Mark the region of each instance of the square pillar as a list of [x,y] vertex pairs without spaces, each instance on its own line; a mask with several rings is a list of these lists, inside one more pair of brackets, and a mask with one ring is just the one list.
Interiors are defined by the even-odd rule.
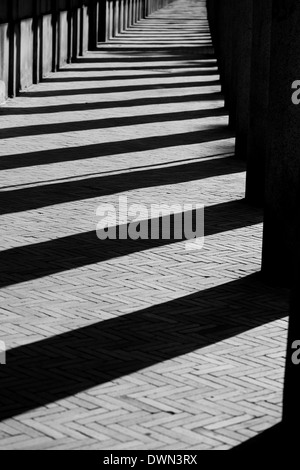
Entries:
[[237,67],[236,72],[237,81],[236,92],[236,120],[235,124],[236,136],[236,144],[235,153],[238,158],[246,160],[247,150],[247,145],[249,122],[250,85],[251,61],[252,37],[253,0],[240,0],[235,2],[235,6],[239,11],[238,36],[232,39],[237,41],[236,51],[237,52],[236,63]]
[[295,92],[300,97],[300,92],[293,89],[293,83],[300,78],[300,2],[292,0],[272,0],[272,17],[271,40],[269,110],[268,143],[269,147],[266,166],[265,216],[263,243],[262,271],[274,284],[285,285],[290,285],[292,278],[291,267],[299,241],[296,231],[299,209],[299,205],[297,201],[297,191],[299,183],[300,165],[299,151],[300,147],[300,106],[294,98]]
[[267,143],[268,127],[269,88],[270,80],[270,59],[271,37],[271,28],[272,0],[253,0],[253,34],[251,64],[250,102],[249,109],[249,127],[248,136],[247,159],[246,198],[247,202],[259,206],[263,206],[264,201],[265,183],[265,169],[268,147]]

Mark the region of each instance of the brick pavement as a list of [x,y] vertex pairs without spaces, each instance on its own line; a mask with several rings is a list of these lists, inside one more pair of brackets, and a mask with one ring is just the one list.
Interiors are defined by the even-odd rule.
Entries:
[[[1,338],[8,345],[7,365],[1,367],[0,449],[230,449],[280,421],[287,321],[287,292],[265,285],[259,277],[261,249],[262,213],[244,203],[245,172],[243,163],[232,158],[234,140],[227,127],[228,118],[224,110],[216,61],[212,49],[203,1],[178,0],[99,48],[10,101],[0,109],[1,160],[1,273],[0,286]],[[97,207],[103,203],[117,204],[119,195],[127,195],[129,203],[205,204],[205,247],[200,251],[186,251],[184,240],[99,241],[95,233]]]

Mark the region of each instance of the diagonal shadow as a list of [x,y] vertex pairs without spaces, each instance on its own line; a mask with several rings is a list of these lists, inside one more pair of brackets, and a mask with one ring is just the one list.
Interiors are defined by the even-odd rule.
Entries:
[[118,155],[179,146],[203,143],[227,139],[234,136],[227,126],[214,124],[213,128],[191,132],[158,136],[154,136],[120,141],[108,142],[72,147],[67,147],[49,150],[11,155],[0,157],[0,161],[1,169],[9,169],[65,162],[83,160],[113,155]]
[[[179,69],[192,68],[196,70],[201,75],[211,75],[217,73],[217,62],[214,60],[208,61],[210,62],[190,63],[186,64],[186,61],[178,66],[178,64],[166,65],[161,64],[157,66],[152,64],[148,65],[146,63],[141,66],[120,67],[116,65],[115,67],[76,67],[76,62],[73,63],[73,65],[63,69],[63,73],[93,72],[112,72],[112,70],[118,71],[143,71],[141,72],[156,70],[175,70]],[[215,70],[209,70],[213,68]],[[50,77],[49,80],[53,80]]]
[[228,115],[224,108],[211,108],[213,109],[195,110],[170,113],[166,113],[142,115],[89,120],[79,121],[64,122],[52,124],[48,124],[25,126],[13,128],[0,129],[0,138],[12,138],[31,135],[38,135],[58,133],[68,132],[83,131],[97,129],[103,129],[115,127],[120,127],[153,123],[161,122],[178,121],[197,119],[208,117],[215,117]]
[[126,86],[97,87],[89,88],[77,88],[56,90],[38,91],[35,92],[31,91],[20,92],[18,96],[23,96],[31,98],[34,97],[51,97],[83,95],[97,94],[122,93],[135,92],[151,90],[195,88],[208,87],[218,85],[220,85],[220,80],[214,80],[190,82],[161,83],[153,84],[130,85]]
[[[119,75],[91,76],[57,77],[51,77],[43,79],[43,83],[55,83],[78,82],[87,82],[91,81],[93,82],[108,81],[127,80],[164,78],[168,78],[189,77],[214,76],[218,75],[218,71],[204,70],[205,71],[198,70],[190,71],[174,72],[171,67],[167,67],[170,71],[167,73],[162,73],[153,71],[151,74],[129,75]],[[99,71],[103,72],[103,69],[97,69],[98,73]],[[82,71],[81,69],[77,69],[78,72]],[[141,69],[145,72],[145,67]],[[131,67],[130,71],[134,70]]]
[[[2,420],[73,395],[99,385],[194,351],[242,333],[285,316],[287,305],[287,292],[263,285],[258,274],[241,279],[132,313],[103,321],[27,345],[17,347],[7,352],[7,365],[1,368],[0,416]],[[101,296],[99,296],[99,308],[101,308]]]
[[98,47],[97,51],[107,51],[107,50],[120,53],[120,48],[126,52],[130,51],[135,54],[138,51],[142,51],[148,53],[149,49],[152,48],[152,55],[154,50],[159,53],[168,51],[169,54],[174,48],[177,53],[182,53],[186,50],[190,54],[194,50],[203,56],[206,54],[210,58],[212,55],[211,47],[212,48],[211,40],[206,37],[204,37],[196,41],[191,38],[184,39],[179,46],[178,40],[174,38],[170,39],[162,38],[158,40],[154,38],[145,38],[141,39],[126,37],[115,40],[107,47],[106,43],[103,47]]
[[136,55],[144,56],[148,54],[152,57],[154,52],[161,54],[167,54],[170,56],[181,56],[185,57],[190,56],[196,56],[201,59],[206,58],[214,57],[214,50],[211,41],[204,40],[206,41],[204,43],[188,45],[187,44],[177,45],[176,43],[170,44],[161,43],[157,47],[153,48],[154,44],[140,44],[135,47],[133,42],[129,43],[124,42],[124,46],[120,47],[120,45],[111,43],[108,47],[107,44],[98,45],[97,51],[101,53],[106,52],[112,53],[115,52],[120,55],[120,50],[121,48],[122,53],[128,53]]
[[[79,63],[88,64],[97,63],[102,64],[115,62],[122,63],[132,63],[145,61],[146,62],[168,62],[181,61],[185,63],[189,60],[195,60],[199,63],[204,60],[216,59],[213,54],[202,55],[197,47],[194,51],[188,48],[184,51],[180,50],[176,50],[160,49],[154,52],[164,53],[165,55],[158,56],[158,55],[153,56],[153,48],[149,48],[149,56],[145,50],[141,50],[131,48],[125,49],[120,49],[119,47],[114,50],[110,49],[105,49],[106,52],[117,52],[115,59],[111,57],[106,58],[104,57],[99,58],[91,57],[77,59],[74,63]],[[137,57],[132,57],[130,53],[134,53]],[[117,56],[122,51],[122,57]],[[129,52],[127,57],[124,52]]]
[[[44,180],[38,180],[37,184],[40,186],[46,184],[64,182],[78,180],[82,180],[85,178],[110,176],[114,176],[118,174],[123,174],[130,173],[134,171],[154,170],[155,169],[171,167],[177,165],[183,165],[203,162],[207,160],[218,160],[230,158],[233,158],[232,152],[228,153],[224,152],[207,157],[197,158],[168,160],[167,162],[163,162],[138,165],[134,166],[130,166],[130,168],[123,168],[113,171],[111,170],[82,173],[78,176],[67,176],[58,178],[56,177]],[[15,190],[27,187],[32,187],[35,185],[31,182],[27,182],[27,183],[3,186],[1,186],[1,191],[6,190]],[[241,164],[232,170],[233,175],[239,168],[242,173],[245,169],[245,168],[241,160],[235,160],[236,165]]]
[[44,114],[74,111],[84,111],[98,109],[105,109],[143,106],[150,106],[164,104],[186,103],[191,102],[202,102],[223,101],[223,95],[219,92],[215,92],[213,93],[205,93],[176,96],[156,97],[119,100],[112,100],[104,102],[79,103],[58,105],[36,106],[13,108],[0,108],[0,115],[39,114],[43,113]]
[[[58,273],[101,262],[138,252],[149,250],[161,246],[168,245],[182,241],[174,238],[174,232],[172,227],[170,239],[159,239],[125,240],[121,239],[100,241],[96,235],[96,225],[94,230],[35,244],[10,249],[0,252],[0,288],[15,284],[32,280]],[[229,202],[207,207],[204,212],[205,220],[205,226],[204,235],[207,237],[215,234],[261,223],[263,218],[261,212],[248,206],[242,200]],[[170,222],[174,226],[174,217],[165,216],[148,220],[150,235],[151,223],[161,228],[163,223]],[[119,232],[125,228],[127,234],[127,225],[117,227]],[[195,221],[195,209],[192,214]],[[182,240],[186,240],[183,234]]]
[[219,161],[213,160],[207,160],[202,162],[182,164],[155,169],[151,169],[121,173],[114,175],[95,177],[72,181],[53,183],[40,186],[4,191],[0,191],[0,214],[14,213],[26,210],[30,210],[53,205],[86,199],[99,197],[126,191],[142,188],[172,184],[203,179],[214,176],[237,173],[245,170],[244,166],[237,162],[234,166],[230,158],[230,162],[224,161],[228,158]]

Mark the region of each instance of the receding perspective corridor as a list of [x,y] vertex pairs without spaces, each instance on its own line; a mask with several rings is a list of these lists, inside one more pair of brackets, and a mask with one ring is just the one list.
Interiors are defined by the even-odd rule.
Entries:
[[[221,88],[218,64],[214,54],[204,0],[175,0],[90,51],[7,101],[0,108],[1,217],[0,288],[1,339],[6,345],[6,364],[1,367],[0,449],[189,449],[202,450],[235,448],[281,421],[288,320],[289,290],[262,282],[260,273],[263,211],[245,202],[245,161],[234,157],[235,137],[229,126]],[[204,205],[204,247],[187,251],[185,240],[169,239],[99,239],[96,234],[97,208],[104,203],[118,207],[120,196],[127,197],[128,204]]]

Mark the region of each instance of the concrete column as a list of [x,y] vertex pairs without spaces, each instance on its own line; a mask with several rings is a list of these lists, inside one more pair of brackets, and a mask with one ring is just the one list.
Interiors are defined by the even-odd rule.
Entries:
[[121,28],[123,32],[126,28],[126,24],[127,10],[127,2],[126,0],[122,0],[123,9],[122,20],[122,24]]
[[[289,329],[286,362],[283,407],[283,423],[286,425],[286,429],[296,429],[299,424],[300,418],[299,386],[300,380],[300,298],[299,294],[300,290],[300,273],[299,270],[295,277],[291,300],[289,323]],[[300,263],[300,258],[298,254],[298,263]]]
[[1,50],[0,59],[0,104],[6,100],[8,92],[8,67],[9,45],[9,41],[8,37],[9,31],[8,21],[9,21],[8,5],[7,0],[0,2],[0,52]]
[[40,8],[40,3],[35,1],[34,5],[33,18],[33,78],[33,83],[36,84],[42,79],[42,45],[43,47],[42,40],[42,24]]
[[75,7],[72,13],[72,60],[75,61],[79,55],[80,53],[80,8]]
[[98,36],[98,24],[97,20],[98,16],[98,10],[99,2],[96,0],[90,0],[90,2],[88,8],[88,49],[90,50],[94,50],[97,48]]
[[8,96],[8,91],[9,69],[9,27],[8,23],[3,23],[5,24],[0,24],[0,46],[1,50],[0,61],[0,103],[4,102]]
[[58,48],[59,48],[58,57],[59,57],[58,62],[58,68],[60,68],[64,66],[68,61],[68,29],[69,25],[68,18],[68,12],[66,11],[61,11],[58,13],[59,17],[59,23],[58,21],[59,27]]
[[20,82],[19,87],[22,91],[32,85],[33,81],[33,44],[34,46],[33,37],[33,18],[29,18],[21,21],[20,24],[20,63],[16,66],[20,67]]
[[136,20],[136,0],[132,0],[132,24],[135,24]]
[[41,32],[42,40],[41,38],[42,48],[42,77],[46,76],[52,71],[53,61],[53,46],[52,48],[53,42],[53,38],[52,15],[48,14],[43,16],[41,19],[42,27],[41,25],[42,30]]
[[124,4],[124,8],[123,21],[123,25],[122,30],[125,31],[127,27],[128,15],[128,0],[123,0]]
[[126,24],[125,22],[126,26],[125,25],[126,29],[129,27],[130,11],[130,0],[126,0]]
[[67,63],[71,63],[72,62],[73,46],[73,13],[71,7],[69,7],[67,13],[68,29],[67,36],[68,34],[67,41],[68,46],[67,55]]
[[133,16],[132,17],[133,13],[133,0],[129,0],[129,11],[128,26],[129,27],[131,26],[133,22],[132,20]]
[[268,134],[269,148],[266,167],[265,216],[263,244],[262,272],[276,284],[289,285],[291,281],[291,265],[295,255],[295,249],[299,242],[295,228],[299,212],[299,205],[297,201],[297,190],[299,182],[300,160],[299,156],[300,142],[300,106],[292,103],[292,96],[295,103],[299,101],[300,92],[292,89],[293,82],[300,79],[300,2],[293,0],[286,0],[282,2],[278,0],[273,0],[271,41],[270,80],[269,109],[269,127]]
[[135,7],[135,0],[131,0],[131,15],[130,22],[132,26],[134,23]]
[[221,78],[222,84],[222,88],[224,88],[224,66],[226,54],[225,47],[225,32],[227,33],[226,27],[226,23],[224,20],[224,13],[226,0],[215,0],[215,4],[214,20],[216,28],[217,34],[216,33],[215,49],[218,60],[218,66]]
[[113,0],[110,0],[108,4],[108,39],[111,39],[113,36],[113,21],[114,9]]
[[82,38],[81,55],[83,55],[87,52],[88,48],[89,38],[89,22],[88,9],[87,5],[83,5],[81,8],[81,12],[82,30]]
[[[235,0],[210,0],[208,4],[209,18],[213,40],[216,52],[221,80],[222,90],[225,100],[225,105],[229,112],[234,115],[234,121],[236,116],[236,110],[235,99],[233,107],[229,105],[233,94],[236,90],[232,91],[232,83],[233,37],[233,22],[236,15],[235,4]],[[236,69],[236,63],[234,68]]]
[[232,30],[231,39],[231,60],[229,65],[230,69],[229,76],[230,74],[229,94],[229,98],[226,102],[229,114],[229,126],[233,131],[236,127],[237,109],[237,94],[238,72],[238,62],[240,34],[241,30],[240,26],[242,14],[241,4],[235,0],[232,0],[230,4],[231,17],[230,21]]
[[8,97],[14,97],[17,93],[20,87],[20,23],[18,20],[18,4],[16,0],[12,0],[8,5],[8,18],[9,20],[7,34],[8,34],[9,54],[8,79]]
[[218,31],[216,25],[217,8],[218,0],[207,0],[207,9],[208,19],[210,27],[211,37],[212,35],[212,40],[214,44],[214,47],[217,53],[218,41]]
[[113,28],[113,35],[115,38],[119,32],[119,2],[118,0],[114,0],[114,11]]
[[124,0],[120,0],[120,4],[119,19],[119,32],[121,33],[123,31],[124,27]]
[[52,10],[51,24],[52,32],[52,55],[51,53],[52,59],[52,72],[56,72],[58,68],[59,60],[59,46],[58,42],[59,34],[59,15],[56,9],[56,4],[54,4]]
[[146,18],[145,17],[145,0],[141,0],[140,3],[140,19]]
[[251,78],[250,91],[249,120],[249,125],[247,157],[246,201],[252,204],[262,206],[264,201],[265,181],[265,169],[267,154],[268,114],[269,97],[270,65],[271,26],[272,0],[253,0],[253,29]]
[[224,0],[224,20],[225,34],[226,32],[225,39],[226,55],[223,66],[224,66],[223,83],[222,89],[224,94],[225,100],[225,105],[230,115],[234,114],[233,122],[235,122],[236,105],[236,101],[234,98],[236,91],[233,87],[233,65],[232,67],[233,59],[234,44],[235,38],[233,33],[234,19],[234,8],[235,0]]
[[98,42],[103,42],[107,41],[108,37],[108,1],[106,0],[102,0],[99,2],[98,19]]
[[241,0],[235,2],[235,6],[239,11],[239,22],[237,26],[238,33],[236,53],[237,51],[236,63],[237,67],[236,71],[237,75],[236,100],[237,100],[235,129],[236,131],[236,147],[235,152],[237,157],[246,160],[247,150],[247,145],[249,122],[250,85],[251,61],[252,36],[253,0]]
[[[288,342],[287,347],[285,377],[283,403],[283,424],[289,441],[294,441],[293,437],[298,438],[298,434],[295,435],[294,431],[298,425],[300,421],[299,382],[300,384],[300,294],[300,245],[295,246],[293,262],[291,262],[291,268],[293,276],[293,282],[290,308]],[[294,220],[295,225],[294,229],[298,240],[300,239],[300,220],[299,211]],[[300,172],[298,175],[298,185],[297,198],[296,202],[299,208],[300,200]]]

